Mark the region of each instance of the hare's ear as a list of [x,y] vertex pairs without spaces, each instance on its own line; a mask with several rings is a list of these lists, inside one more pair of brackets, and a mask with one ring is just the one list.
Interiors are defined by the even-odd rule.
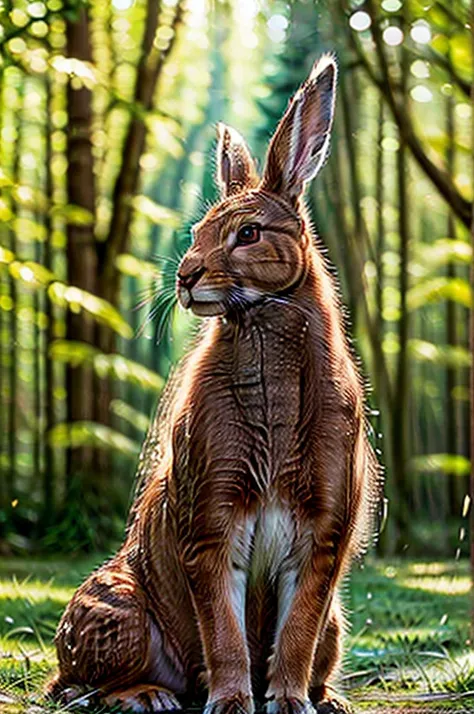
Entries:
[[311,73],[305,83],[300,87],[290,103],[287,110],[279,124],[269,146],[261,187],[274,193],[281,193],[293,201],[302,193],[305,183],[315,176],[323,164],[328,152],[330,135],[333,120],[337,74],[337,65],[333,55],[324,55],[315,64]]
[[254,161],[244,140],[237,131],[219,122],[218,127],[217,168],[217,182],[223,198],[239,193],[244,190],[256,187],[259,181]]

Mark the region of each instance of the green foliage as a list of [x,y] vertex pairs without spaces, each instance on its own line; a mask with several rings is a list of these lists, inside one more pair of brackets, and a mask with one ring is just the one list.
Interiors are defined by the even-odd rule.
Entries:
[[51,343],[49,355],[54,360],[64,362],[76,367],[80,365],[91,365],[99,377],[104,378],[111,377],[115,379],[137,385],[142,389],[159,393],[163,387],[164,382],[162,377],[144,366],[118,354],[105,354],[96,348],[86,343],[67,340],[57,340]]
[[83,446],[101,448],[114,450],[125,456],[134,459],[138,456],[140,449],[140,444],[131,440],[122,434],[102,424],[86,421],[75,421],[70,423],[61,423],[56,425],[48,434],[48,440],[51,446],[64,449],[69,448],[78,448]]
[[409,310],[415,310],[430,304],[445,300],[450,300],[468,308],[472,305],[472,298],[470,286],[468,281],[462,278],[448,278],[440,275],[439,277],[423,280],[418,283],[409,290],[407,297],[407,301]]
[[51,301],[62,307],[68,307],[73,313],[79,313],[83,310],[93,317],[100,323],[109,327],[122,337],[129,338],[133,336],[133,331],[115,307],[105,300],[87,291],[66,284],[58,280],[54,274],[46,267],[34,261],[22,261],[15,259],[14,253],[8,249],[0,248],[0,266],[8,268],[9,273],[14,280],[21,281],[28,289],[33,290],[43,289]]
[[141,432],[144,437],[150,426],[151,422],[149,417],[131,406],[122,400],[118,399],[114,399],[110,405],[111,412],[118,417],[124,420],[136,429]]
[[135,211],[144,216],[153,223],[173,228],[179,227],[182,218],[174,211],[164,206],[159,205],[146,196],[141,195],[135,197],[133,200],[133,204]]
[[422,243],[418,245],[414,251],[414,265],[416,265],[418,275],[425,275],[437,270],[451,263],[455,263],[461,265],[469,265],[472,259],[472,248],[470,244],[465,241],[457,240],[450,238],[440,238],[432,243]]
[[131,338],[134,332],[115,307],[105,300],[84,290],[56,281],[50,284],[47,291],[48,297],[57,305],[63,307],[67,307],[73,312],[77,314],[84,311],[93,317],[100,323],[112,329],[119,335],[125,338]]
[[94,225],[94,216],[86,209],[80,206],[70,204],[68,205],[55,206],[51,211],[52,217],[63,219],[68,225],[87,226]]
[[115,263],[117,268],[122,274],[137,278],[155,280],[159,279],[160,275],[157,266],[153,263],[144,260],[130,254],[120,254],[117,258]]
[[461,346],[439,345],[424,340],[412,339],[409,342],[409,347],[412,358],[418,362],[430,362],[434,364],[446,367],[459,368],[470,368],[472,357],[469,350]]
[[460,455],[442,454],[432,454],[420,456],[413,459],[412,464],[415,471],[427,473],[437,473],[441,471],[446,474],[451,474],[457,476],[468,476],[470,472],[470,461],[466,458]]

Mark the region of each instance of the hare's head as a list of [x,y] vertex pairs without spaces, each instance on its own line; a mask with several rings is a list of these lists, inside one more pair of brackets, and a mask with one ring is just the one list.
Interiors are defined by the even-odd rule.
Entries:
[[287,294],[300,282],[307,266],[308,237],[301,212],[301,199],[305,184],[316,175],[327,155],[333,115],[337,68],[333,56],[324,56],[315,65],[309,77],[293,97],[270,143],[261,180],[258,175],[255,164],[243,139],[237,132],[220,124],[217,157],[217,176],[222,198],[193,229],[193,242],[179,266],[177,281],[178,296],[182,305],[200,315],[220,315],[243,310],[267,296]]

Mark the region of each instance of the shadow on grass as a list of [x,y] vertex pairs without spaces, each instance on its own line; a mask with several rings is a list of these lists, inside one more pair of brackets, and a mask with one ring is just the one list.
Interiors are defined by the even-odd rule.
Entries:
[[[356,567],[344,588],[344,596],[351,624],[342,683],[356,707],[363,711],[380,712],[399,711],[409,714],[434,711],[474,712],[474,699],[467,695],[474,689],[474,658],[466,639],[469,605],[469,576],[467,563],[425,563],[410,561],[371,561],[362,569]],[[57,623],[64,607],[78,585],[105,558],[96,556],[73,561],[5,559],[0,565],[0,711],[9,714],[64,711],[53,705],[42,702],[40,694],[45,681],[54,673],[55,655],[52,640]]]

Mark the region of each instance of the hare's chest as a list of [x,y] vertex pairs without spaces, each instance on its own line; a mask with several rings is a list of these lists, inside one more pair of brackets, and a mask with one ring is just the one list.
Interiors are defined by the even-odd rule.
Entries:
[[294,339],[293,334],[262,325],[254,325],[239,341],[234,356],[232,367],[232,387],[236,402],[242,413],[272,431],[292,426],[297,422],[299,410],[301,377],[304,359],[301,341]]
[[293,339],[283,331],[274,329],[268,326],[256,325],[240,341],[233,357],[232,380],[232,389],[236,423],[240,423],[243,431],[249,435],[250,440],[258,438],[255,454],[256,468],[261,482],[271,483],[278,474],[285,470],[286,464],[294,458],[298,437],[298,426],[300,421],[302,373],[304,366],[304,355],[300,341]]

